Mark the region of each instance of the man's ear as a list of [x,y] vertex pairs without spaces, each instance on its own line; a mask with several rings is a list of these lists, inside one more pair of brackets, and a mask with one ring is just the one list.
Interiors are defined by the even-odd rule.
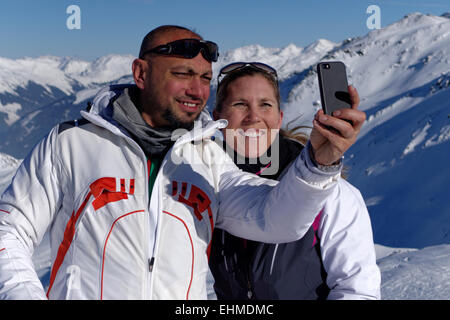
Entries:
[[145,79],[147,75],[148,65],[146,61],[141,59],[135,59],[132,64],[132,72],[134,80],[134,81],[139,89],[141,89],[141,90],[145,88]]

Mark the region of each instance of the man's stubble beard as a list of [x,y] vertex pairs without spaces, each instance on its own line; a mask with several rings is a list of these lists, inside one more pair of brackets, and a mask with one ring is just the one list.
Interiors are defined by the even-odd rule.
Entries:
[[[194,122],[198,119],[202,111],[200,111],[196,117],[192,120],[187,122],[182,120],[179,116],[177,116],[173,110],[172,105],[169,105],[165,107],[161,104],[156,102],[158,100],[154,94],[151,91],[147,100],[148,105],[150,106],[150,110],[158,111],[162,111],[161,118],[165,120],[169,124],[162,126],[158,127],[164,127],[165,129],[173,131],[177,129],[181,129],[192,130],[194,126]],[[189,117],[195,114],[193,113],[186,113]],[[203,110],[204,106],[202,109]]]
[[[175,113],[170,109],[172,108],[166,108],[163,114],[162,113],[162,118],[168,122],[170,124],[166,126],[169,130],[183,129],[190,130],[194,127],[194,121],[198,119],[200,115],[201,112],[196,116],[194,120],[187,122],[183,121],[177,117]],[[191,116],[195,113],[188,113],[188,116]]]

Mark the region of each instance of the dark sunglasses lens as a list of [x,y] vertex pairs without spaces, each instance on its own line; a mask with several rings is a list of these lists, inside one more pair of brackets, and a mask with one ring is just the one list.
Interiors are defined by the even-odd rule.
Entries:
[[181,55],[187,58],[192,58],[196,57],[201,49],[203,56],[206,60],[216,62],[218,57],[218,48],[216,44],[212,42],[201,42],[197,40],[179,40],[171,43],[172,49],[173,54]]
[[203,45],[203,49],[202,53],[206,60],[207,59],[209,61],[216,62],[218,59],[219,54],[218,51],[218,47],[215,43],[208,41],[205,42],[200,44]]
[[199,45],[196,42],[188,40],[179,40],[181,41],[176,41],[171,43],[172,50],[171,53],[176,55],[180,55],[185,57],[188,58],[194,58],[199,53],[200,49]]

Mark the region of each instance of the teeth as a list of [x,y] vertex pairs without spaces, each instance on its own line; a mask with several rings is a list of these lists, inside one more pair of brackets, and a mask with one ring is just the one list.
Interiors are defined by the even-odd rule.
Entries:
[[196,105],[197,104],[193,103],[182,102],[182,104],[184,104],[186,106],[191,107],[195,107]]
[[244,135],[248,137],[259,137],[261,134],[257,132],[245,132]]
[[264,134],[264,130],[258,130],[250,129],[246,131],[242,130],[243,129],[238,129],[238,133],[243,136],[248,137],[249,137],[253,138],[262,136]]

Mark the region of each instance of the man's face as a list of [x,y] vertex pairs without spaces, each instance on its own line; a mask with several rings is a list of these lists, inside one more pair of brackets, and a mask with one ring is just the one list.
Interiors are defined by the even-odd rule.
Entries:
[[[143,110],[143,118],[154,127],[169,126],[173,128],[191,128],[194,120],[196,120],[205,106],[209,96],[210,90],[210,83],[212,76],[211,63],[204,59],[200,52],[195,58],[189,59],[172,56],[164,55],[151,54],[146,57],[146,63],[148,63],[149,71],[145,79],[145,86],[142,97],[146,101],[141,101]],[[186,31],[175,31],[166,33],[158,38],[152,46],[153,47],[177,40],[188,38],[198,38],[191,33]]]

